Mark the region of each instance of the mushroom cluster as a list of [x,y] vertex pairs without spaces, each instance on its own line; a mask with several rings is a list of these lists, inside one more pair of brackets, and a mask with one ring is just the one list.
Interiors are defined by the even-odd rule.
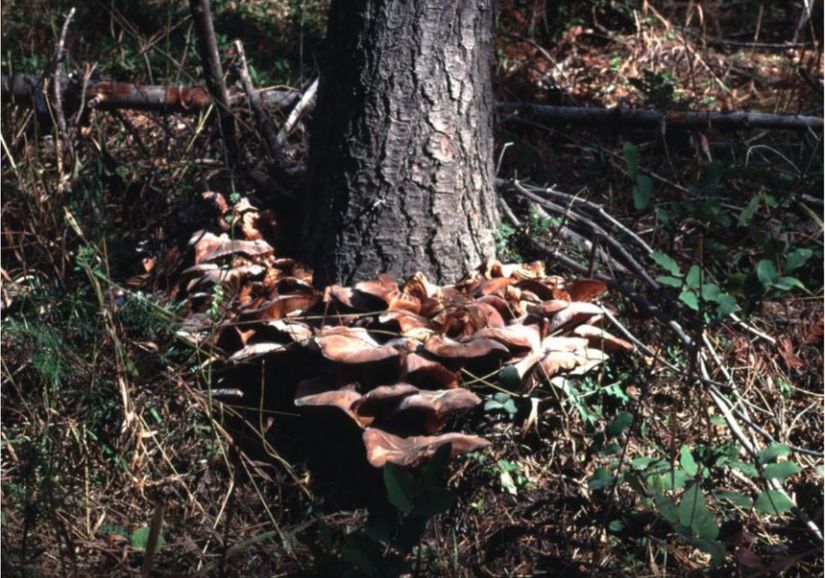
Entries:
[[470,389],[481,371],[491,372],[506,366],[509,373],[517,376],[522,392],[528,392],[556,374],[581,374],[606,361],[608,353],[632,350],[632,345],[599,327],[605,310],[593,301],[607,289],[602,282],[585,279],[571,280],[545,273],[544,263],[502,264],[493,260],[456,285],[436,286],[419,272],[402,284],[388,274],[347,287],[332,285],[321,291],[311,285],[311,273],[292,259],[278,258],[262,231],[272,222],[245,199],[230,207],[218,193],[205,193],[203,201],[216,208],[213,226],[194,233],[178,259],[174,293],[189,300],[190,312],[181,334],[190,340],[215,346],[230,364],[245,364],[266,356],[289,356],[302,349],[301,364],[309,353],[318,360],[316,374],[296,385],[294,403],[299,408],[333,407],[361,428],[368,462],[378,468],[387,462],[412,466],[434,453],[443,444],[450,443],[454,455],[488,446],[482,437],[444,430],[450,416],[478,405],[482,399]]

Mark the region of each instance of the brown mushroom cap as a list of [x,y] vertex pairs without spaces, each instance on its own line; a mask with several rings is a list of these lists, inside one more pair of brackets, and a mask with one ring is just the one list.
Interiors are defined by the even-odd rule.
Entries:
[[631,343],[615,336],[600,328],[590,325],[584,324],[576,327],[573,331],[574,335],[587,339],[590,347],[597,348],[602,348],[609,353],[625,351],[633,351],[634,347]]
[[231,239],[226,233],[218,236],[208,232],[195,233],[190,243],[194,247],[196,264],[210,262],[229,255],[240,253],[249,257],[253,257],[272,254],[274,250],[272,246],[262,240],[243,240]]
[[497,341],[505,345],[511,350],[523,350],[525,349],[533,351],[538,350],[541,344],[541,338],[538,327],[534,325],[529,325],[516,324],[503,327],[487,327],[480,330],[473,334],[472,338],[489,338]]
[[325,386],[321,380],[307,380],[299,385],[294,403],[296,407],[331,407],[338,408],[346,414],[360,427],[368,427],[373,421],[373,417],[358,415],[353,409],[354,404],[358,402],[362,396],[355,389],[353,384],[342,388],[313,392],[317,389],[323,389]]
[[245,346],[231,355],[229,359],[231,362],[238,363],[277,352],[282,352],[287,351],[287,344],[264,342]]
[[323,329],[322,333],[314,338],[324,357],[335,362],[351,364],[360,364],[380,361],[401,355],[399,350],[391,344],[380,345],[362,328],[354,328],[342,326]]
[[446,443],[452,443],[451,453],[453,457],[468,452],[487,447],[489,442],[480,437],[456,433],[449,433],[436,436],[416,436],[404,438],[373,428],[366,428],[363,434],[363,440],[366,448],[368,461],[373,466],[379,468],[390,462],[402,466],[409,466],[414,465],[433,455],[439,447]]
[[439,335],[435,335],[424,343],[424,349],[437,357],[449,359],[470,359],[484,357],[498,352],[509,353],[508,347],[492,339],[486,338],[472,338],[465,341],[456,341],[447,337]]
[[607,290],[607,285],[603,282],[592,279],[578,279],[564,283],[563,289],[570,296],[573,301],[579,301],[588,302],[593,300],[600,296]]
[[591,303],[579,302],[572,302],[569,306],[555,314],[551,320],[551,331],[556,331],[562,327],[587,323],[592,323],[600,319],[603,314],[603,309],[597,305]]
[[385,416],[395,412],[400,402],[405,398],[416,394],[420,392],[418,388],[412,385],[405,383],[400,383],[393,385],[386,385],[377,387],[365,394],[354,404],[352,409],[359,415],[372,417],[379,416]]
[[440,363],[422,356],[416,353],[410,353],[404,357],[401,367],[401,379],[421,387],[440,389],[458,387],[460,380],[459,374],[450,370]]

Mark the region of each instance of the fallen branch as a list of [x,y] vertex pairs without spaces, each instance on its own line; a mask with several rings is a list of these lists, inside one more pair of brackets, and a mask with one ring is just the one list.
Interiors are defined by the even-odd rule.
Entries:
[[[553,124],[566,123],[604,126],[629,125],[639,128],[681,127],[699,129],[746,129],[823,130],[823,118],[810,116],[753,112],[673,112],[625,108],[595,108],[548,106],[529,103],[500,102],[496,104],[496,113],[509,118],[531,119]],[[174,113],[194,113],[213,105],[209,92],[203,86],[171,86],[110,82],[89,82],[85,96],[90,100],[97,97],[97,108],[106,109],[126,108]],[[2,75],[2,94],[26,101],[36,96],[39,79],[31,75]],[[298,91],[259,90],[263,106],[272,109],[287,109],[295,107],[303,95]],[[236,106],[245,99],[244,91],[228,91],[229,106]],[[65,87],[75,98],[79,97],[81,87],[75,84]],[[312,104],[309,98],[300,109],[304,111]]]
[[514,102],[499,102],[496,106],[496,113],[507,118],[522,118],[540,121],[544,123],[609,126],[621,125],[641,128],[678,127],[698,129],[764,129],[787,130],[823,130],[823,121],[822,117],[755,112],[690,112],[651,110],[624,108],[590,108],[551,106]]
[[[214,102],[205,86],[182,86],[146,85],[131,83],[102,81],[98,82],[90,81],[84,86],[71,77],[61,76],[61,83],[64,100],[69,104],[78,103],[85,98],[89,107],[104,110],[127,109],[167,113],[194,114],[213,106]],[[32,75],[16,75],[10,76],[4,74],[0,80],[0,89],[4,99],[11,97],[16,103],[35,107],[38,110],[42,110],[43,92],[39,77]],[[302,98],[300,92],[264,89],[256,91],[265,107],[271,109],[290,109]],[[231,107],[244,103],[245,97],[244,91],[228,91],[228,100]]]
[[320,79],[316,78],[314,82],[309,86],[293,109],[290,113],[287,119],[277,137],[278,146],[283,146],[289,133],[294,127],[305,111],[309,109],[314,103]]

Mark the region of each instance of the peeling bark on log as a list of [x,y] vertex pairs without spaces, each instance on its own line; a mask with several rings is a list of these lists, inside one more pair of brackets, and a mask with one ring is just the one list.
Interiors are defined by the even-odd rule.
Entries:
[[[199,112],[213,105],[213,101],[207,89],[202,86],[178,86],[146,85],[131,83],[102,81],[88,83],[85,90],[85,98],[88,106],[102,110],[129,109],[158,112],[190,114]],[[45,96],[39,86],[39,77],[32,75],[2,75],[2,94],[4,98],[18,99],[27,104],[32,104],[39,110],[45,110]],[[301,94],[294,91],[258,90],[265,107],[271,109],[289,109],[299,101]],[[64,77],[64,98],[67,103],[80,103],[82,85]],[[245,98],[243,91],[229,91],[229,105],[237,105],[243,102]]]

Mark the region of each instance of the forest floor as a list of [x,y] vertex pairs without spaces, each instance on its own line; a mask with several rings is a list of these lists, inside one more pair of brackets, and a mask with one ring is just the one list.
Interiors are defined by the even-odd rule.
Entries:
[[[284,576],[391,575],[393,565],[414,576],[815,576],[823,573],[823,132],[686,130],[551,123],[496,116],[499,193],[515,219],[504,219],[497,238],[501,262],[544,261],[548,274],[581,277],[552,251],[623,283],[657,311],[614,288],[599,298],[637,345],[586,375],[524,391],[511,388],[503,371],[463,379],[484,402],[448,425],[487,438],[490,447],[452,459],[445,484],[455,501],[446,512],[426,517],[414,543],[405,544],[403,523],[392,536],[378,532],[372,498],[389,493],[396,522],[411,521],[388,474],[365,464],[360,436],[300,413],[277,392],[287,373],[225,363],[233,345],[189,341],[195,308],[181,272],[174,247],[201,227],[224,219],[200,200],[203,191],[217,191],[233,206],[246,199],[259,209],[271,208],[274,227],[257,226],[295,280],[310,277],[303,265],[288,260],[290,203],[272,187],[268,159],[240,179],[229,179],[213,114],[171,115],[121,110],[70,120],[68,134],[56,139],[48,111],[35,112],[4,99],[2,110],[2,572],[12,576]],[[797,31],[801,7],[754,1],[735,3],[604,2],[532,3],[502,0],[497,28],[496,99],[552,105],[769,112],[822,116],[822,11]],[[156,84],[193,84],[200,76],[186,2],[152,2],[157,11],[114,2],[80,7],[69,29],[65,67],[109,79]],[[242,39],[255,85],[305,88],[313,78],[324,26],[325,2],[214,2],[220,51],[228,61],[235,58],[231,40]],[[3,74],[46,71],[70,3],[12,0],[3,3]],[[237,314],[237,287],[217,285],[200,295],[202,319],[217,321]],[[244,156],[266,160],[264,143],[251,112],[237,111]],[[299,166],[308,148],[309,115],[289,134],[288,156]],[[573,204],[559,210],[521,194],[516,183],[546,202],[563,192],[599,205],[602,211]],[[598,221],[610,234],[600,238],[590,220]],[[643,268],[634,273],[621,249]],[[415,471],[414,485],[429,482]]]

